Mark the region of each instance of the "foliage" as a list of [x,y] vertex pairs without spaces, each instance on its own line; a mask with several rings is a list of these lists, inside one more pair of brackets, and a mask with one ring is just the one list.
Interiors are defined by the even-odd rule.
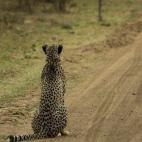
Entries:
[[32,11],[32,7],[35,5],[36,1],[37,0],[18,0],[18,8],[24,10],[24,11],[28,11],[31,12]]
[[24,11],[32,12],[34,7],[35,6],[39,3],[45,3],[49,4],[49,3],[53,5],[54,9],[59,12],[66,12],[67,10],[67,5],[69,5],[71,1],[72,0],[18,0],[18,8]]
[[66,12],[67,4],[68,6],[71,2],[71,0],[47,0],[47,2],[52,3],[54,7],[56,10],[57,11],[62,12]]

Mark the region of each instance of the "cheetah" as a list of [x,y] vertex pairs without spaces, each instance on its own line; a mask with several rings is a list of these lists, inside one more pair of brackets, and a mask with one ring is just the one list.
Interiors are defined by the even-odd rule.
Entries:
[[63,69],[61,65],[60,59],[60,55],[63,49],[63,45],[54,45],[48,46],[47,44],[42,46],[42,50],[43,50],[46,56],[46,63],[42,71],[41,78],[41,96],[39,106],[35,114],[34,115],[31,125],[33,130],[33,134],[14,136],[12,135],[8,136],[8,142],[18,142],[23,141],[40,139],[47,138],[51,138],[55,137],[60,134],[63,136],[64,135],[68,135],[69,133],[70,132],[63,130],[66,128],[67,124],[67,111],[64,104],[65,84],[65,77]]

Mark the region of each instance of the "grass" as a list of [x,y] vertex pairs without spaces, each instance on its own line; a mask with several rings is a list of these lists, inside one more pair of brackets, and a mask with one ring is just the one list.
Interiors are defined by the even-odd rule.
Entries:
[[[6,80],[3,80],[1,83],[0,90],[1,88],[0,104],[2,104],[6,102],[9,103],[15,98],[15,99],[19,97],[25,97],[28,93],[29,92],[33,89],[37,90],[36,89],[37,85],[40,86],[40,79],[39,75],[41,71],[41,67],[39,66],[40,64],[38,66],[34,66],[34,69],[33,67],[31,68],[26,68],[22,74],[23,75],[18,74],[20,75],[16,76],[16,81],[14,76],[14,78],[10,78]],[[40,63],[39,61],[38,63]]]
[[[133,1],[135,0],[116,0],[114,1],[110,0],[105,2],[103,9],[104,22],[109,24],[109,26],[102,26],[106,24],[97,23],[97,6],[96,1],[92,0],[85,1],[85,0],[76,1],[77,7],[72,8],[72,12],[64,14],[50,13],[46,13],[40,12],[30,15],[26,13],[13,13],[18,16],[12,16],[17,19],[19,15],[22,15],[22,19],[16,23],[9,23],[8,28],[3,29],[0,40],[0,101],[0,105],[8,104],[12,101],[16,101],[22,97],[24,97],[30,92],[27,90],[33,90],[39,88],[40,78],[40,74],[43,63],[44,57],[41,50],[41,45],[47,42],[50,44],[55,42],[63,44],[65,48],[64,57],[68,58],[70,56],[69,52],[79,47],[82,48],[91,43],[98,42],[104,40],[106,36],[113,32],[115,28],[125,22],[130,21],[136,18],[140,10],[141,0]],[[79,82],[83,81],[83,73],[80,75],[81,67],[76,68],[78,65],[69,64],[69,68],[66,63],[64,68],[68,71],[67,78],[69,83],[68,85],[69,89],[74,88]],[[87,69],[94,70],[93,63],[94,58],[86,58],[79,61],[79,65],[86,65]],[[74,60],[78,61],[78,57]]]

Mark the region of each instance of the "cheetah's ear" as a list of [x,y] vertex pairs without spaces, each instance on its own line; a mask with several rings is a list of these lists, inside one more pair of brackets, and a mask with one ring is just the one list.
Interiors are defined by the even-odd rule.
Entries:
[[64,46],[60,45],[58,47],[58,54],[61,54],[63,47]]
[[46,55],[46,53],[48,45],[46,44],[42,46],[42,49]]

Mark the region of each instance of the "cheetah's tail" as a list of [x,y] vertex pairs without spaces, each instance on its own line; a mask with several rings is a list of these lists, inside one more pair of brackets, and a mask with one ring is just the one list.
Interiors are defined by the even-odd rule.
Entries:
[[40,139],[39,135],[34,134],[31,134],[27,135],[18,135],[20,136],[9,135],[7,139],[7,142],[15,142],[28,141],[36,139]]

